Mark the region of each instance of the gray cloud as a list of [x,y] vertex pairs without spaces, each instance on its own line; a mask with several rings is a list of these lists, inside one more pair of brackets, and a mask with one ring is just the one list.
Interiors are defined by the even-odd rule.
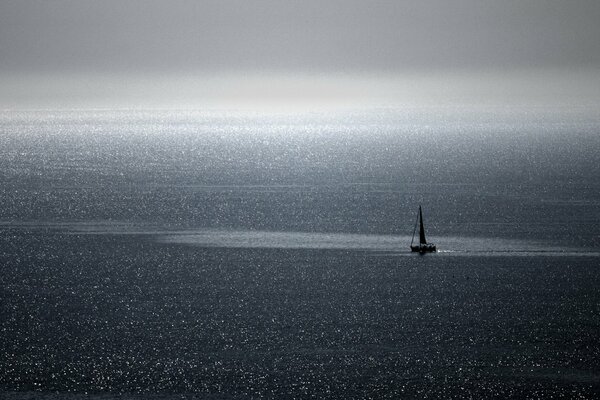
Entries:
[[447,1],[443,0],[403,1],[310,0],[298,1],[267,0],[169,1],[122,0],[118,1],[61,0],[47,1],[0,1],[0,71],[9,72],[73,71],[116,72],[139,71],[155,72],[168,71],[330,71],[363,72],[376,71],[557,67],[599,67],[600,61],[600,1]]

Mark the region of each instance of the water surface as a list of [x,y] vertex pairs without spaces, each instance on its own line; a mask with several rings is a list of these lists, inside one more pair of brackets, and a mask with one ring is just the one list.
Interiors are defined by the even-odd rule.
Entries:
[[[0,113],[0,389],[7,398],[329,398],[465,398],[594,397],[600,389],[600,310],[598,262],[600,251],[600,144],[598,116],[585,110],[412,110],[361,111],[336,114],[272,115],[232,112],[120,111],[37,111]],[[408,251],[418,205],[423,204],[428,237],[441,251],[419,256]]]

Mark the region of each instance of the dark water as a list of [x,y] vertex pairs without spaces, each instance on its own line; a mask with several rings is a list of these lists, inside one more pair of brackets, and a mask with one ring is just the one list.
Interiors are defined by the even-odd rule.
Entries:
[[[459,109],[360,112],[339,114],[269,115],[227,112],[82,111],[0,113],[0,397],[11,398],[497,398],[596,398],[600,392],[600,120],[585,110],[480,110]],[[441,252],[420,256],[407,252],[419,203],[424,205],[427,233]]]

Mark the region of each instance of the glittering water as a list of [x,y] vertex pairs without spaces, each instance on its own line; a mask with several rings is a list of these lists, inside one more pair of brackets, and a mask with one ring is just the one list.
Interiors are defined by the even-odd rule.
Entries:
[[[0,388],[5,398],[423,398],[594,397],[600,389],[600,276],[598,269],[600,257],[600,144],[598,116],[577,109],[557,112],[482,109],[477,112],[461,110],[384,110],[327,115],[267,115],[227,112],[30,111],[0,113]],[[408,251],[418,205],[423,203],[429,239],[438,245],[439,253],[420,255]]]

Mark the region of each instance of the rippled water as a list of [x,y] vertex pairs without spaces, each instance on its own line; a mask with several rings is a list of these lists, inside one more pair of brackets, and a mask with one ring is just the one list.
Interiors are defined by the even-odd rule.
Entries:
[[[423,398],[594,398],[600,389],[600,304],[598,262],[600,258],[600,141],[598,116],[577,109],[558,112],[506,110],[379,111],[324,115],[268,115],[233,113],[88,111],[0,113],[0,388],[5,398]],[[408,250],[418,204],[423,204],[429,240],[438,245],[438,254],[415,255]]]

